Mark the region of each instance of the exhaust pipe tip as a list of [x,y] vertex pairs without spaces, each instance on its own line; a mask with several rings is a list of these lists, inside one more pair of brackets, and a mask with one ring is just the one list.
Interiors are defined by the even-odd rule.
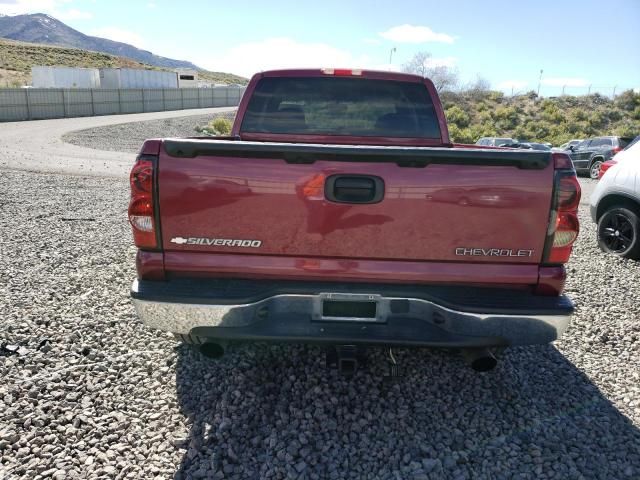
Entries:
[[487,372],[493,370],[497,365],[497,359],[490,354],[489,355],[477,359],[471,363],[472,369],[477,372]]
[[214,359],[219,359],[224,355],[225,351],[224,345],[219,343],[211,342],[207,342],[202,344],[199,349],[201,354],[207,358]]
[[463,350],[463,356],[472,369],[477,372],[487,372],[493,370],[497,365],[497,360],[493,354],[487,349],[482,348],[478,349],[467,349]]

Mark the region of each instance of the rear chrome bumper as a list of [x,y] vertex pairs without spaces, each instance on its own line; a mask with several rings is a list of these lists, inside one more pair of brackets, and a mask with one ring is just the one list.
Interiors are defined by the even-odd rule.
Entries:
[[[495,308],[482,313],[481,305],[452,307],[450,298],[440,302],[435,299],[390,295],[382,288],[371,287],[371,292],[349,292],[342,288],[330,290],[330,285],[318,286],[308,293],[265,293],[263,297],[252,301],[228,301],[234,299],[206,296],[206,288],[197,295],[166,295],[168,288],[165,282],[146,282],[144,289],[136,279],[132,288],[133,303],[141,320],[150,327],[179,334],[190,334],[224,340],[275,341],[462,347],[504,345],[545,344],[560,338],[568,326],[574,307],[566,297],[553,297],[555,304],[546,297],[531,296],[531,302],[544,301],[544,307],[535,304]],[[376,303],[375,314],[367,318],[324,316],[322,303],[328,300],[355,302],[365,301]],[[160,292],[153,292],[153,283],[164,283]]]

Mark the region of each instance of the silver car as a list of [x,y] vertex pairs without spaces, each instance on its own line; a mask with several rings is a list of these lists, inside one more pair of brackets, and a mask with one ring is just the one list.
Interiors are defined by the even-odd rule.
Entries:
[[476,143],[476,145],[487,146],[500,146],[519,142],[515,139],[506,137],[481,137]]

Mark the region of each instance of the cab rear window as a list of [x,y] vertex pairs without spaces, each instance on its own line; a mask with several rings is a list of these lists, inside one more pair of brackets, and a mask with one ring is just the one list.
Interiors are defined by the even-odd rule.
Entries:
[[266,77],[259,81],[248,105],[241,127],[241,132],[250,133],[391,137],[426,138],[440,138],[440,129],[432,100],[424,84],[417,83],[357,78],[329,77]]

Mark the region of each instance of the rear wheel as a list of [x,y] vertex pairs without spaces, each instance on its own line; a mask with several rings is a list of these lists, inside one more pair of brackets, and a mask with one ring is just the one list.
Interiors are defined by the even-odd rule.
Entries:
[[626,208],[620,207],[613,207],[603,214],[598,222],[598,244],[603,251],[626,258],[640,259],[640,220],[637,213]]
[[596,159],[591,165],[589,172],[589,175],[591,179],[598,179],[600,168],[602,164],[603,163],[601,159]]

